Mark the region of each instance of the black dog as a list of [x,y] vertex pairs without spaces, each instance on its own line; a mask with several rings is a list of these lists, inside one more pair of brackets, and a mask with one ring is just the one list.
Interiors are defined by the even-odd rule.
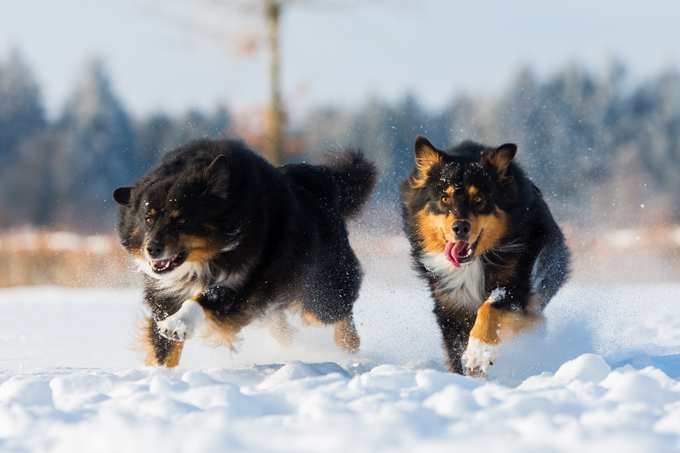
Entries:
[[539,190],[513,161],[517,147],[513,143],[494,148],[467,141],[447,151],[436,150],[424,137],[418,137],[415,142],[416,168],[401,186],[404,227],[412,246],[412,254],[417,270],[429,282],[435,303],[434,309],[448,355],[450,372],[464,373],[462,358],[470,371],[483,374],[498,356],[498,346],[521,332],[532,329],[542,321],[542,311],[569,276],[569,255],[562,232],[554,220]]
[[345,350],[354,351],[359,345],[359,338],[353,325],[352,312],[362,279],[360,265],[349,243],[344,220],[358,213],[375,186],[377,171],[358,151],[347,151],[330,157],[322,167],[303,164],[287,165],[276,169],[240,142],[199,140],[190,143],[166,155],[157,167],[130,187],[118,188],[112,196],[119,205],[119,232],[122,244],[137,261],[145,276],[145,300],[152,314],[145,324],[142,338],[147,354],[146,364],[172,367],[178,364],[184,340],[197,336],[215,334],[231,348],[241,329],[255,319],[268,315],[278,322],[273,331],[285,341],[287,333],[283,309],[296,308],[308,323],[335,325],[335,342]]

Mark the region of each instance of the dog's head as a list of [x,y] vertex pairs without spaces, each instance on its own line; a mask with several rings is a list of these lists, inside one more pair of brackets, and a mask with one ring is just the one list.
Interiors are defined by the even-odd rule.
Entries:
[[190,169],[178,174],[164,175],[151,174],[132,187],[122,187],[114,191],[113,198],[119,205],[119,227],[122,244],[136,259],[145,273],[159,280],[182,278],[198,266],[204,266],[218,254],[236,247],[238,240],[235,234],[229,234],[229,227],[225,228],[225,218],[231,202],[229,192],[230,175],[228,158],[222,154],[200,170]]
[[504,208],[516,195],[514,184],[508,170],[518,148],[513,144],[506,144],[496,148],[491,148],[471,142],[466,142],[447,152],[438,151],[426,138],[418,137],[415,143],[416,169],[408,179],[408,195],[404,201],[421,239],[423,251],[427,253],[443,253],[449,262],[456,267],[469,263],[486,251],[496,246],[508,229],[508,216]]

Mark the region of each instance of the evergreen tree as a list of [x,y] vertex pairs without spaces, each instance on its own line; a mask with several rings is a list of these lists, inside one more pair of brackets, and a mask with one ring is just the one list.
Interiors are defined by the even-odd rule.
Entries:
[[30,154],[32,138],[43,134],[47,124],[40,89],[32,72],[18,51],[14,49],[6,63],[0,65],[0,226],[18,223],[33,222],[35,212],[34,197],[30,197],[30,193],[37,185],[41,185],[32,173],[19,173],[17,169],[25,154]]
[[176,119],[164,114],[157,114],[137,123],[135,127],[135,135],[138,165],[142,173],[150,168],[166,153],[191,140],[201,138],[219,138],[224,136],[225,132],[231,123],[226,107],[219,107],[213,114],[206,115],[194,109],[189,111],[180,119]]
[[5,165],[13,160],[16,155],[20,143],[27,138],[45,128],[46,124],[45,114],[39,87],[31,71],[18,51],[14,50],[10,55],[9,59],[4,65],[0,65],[0,164]]
[[60,181],[66,185],[69,199],[73,201],[85,225],[97,225],[106,221],[107,214],[113,212],[113,206],[109,199],[113,190],[122,185],[129,184],[138,173],[135,160],[133,129],[129,117],[111,88],[102,60],[94,59],[88,63],[84,73],[73,94],[67,103],[59,128],[65,136],[65,145],[69,151],[61,163]]

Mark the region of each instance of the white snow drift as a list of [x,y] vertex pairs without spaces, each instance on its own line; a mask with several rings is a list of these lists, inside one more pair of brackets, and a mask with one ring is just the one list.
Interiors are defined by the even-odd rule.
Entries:
[[397,288],[369,279],[356,306],[356,322],[363,344],[358,356],[343,355],[333,344],[331,329],[299,328],[298,340],[289,348],[280,347],[260,328],[247,328],[238,354],[211,348],[194,339],[188,343],[179,369],[144,368],[129,347],[142,303],[135,291],[75,290],[56,288],[13,289],[0,291],[0,451],[162,451],[166,452],[235,451],[325,452],[336,451],[461,451],[481,448],[496,451],[678,451],[680,441],[680,285],[613,287],[567,286],[547,308],[547,327],[503,350],[490,371],[490,381],[478,381],[444,372],[444,356],[428,293],[420,283],[408,279]]

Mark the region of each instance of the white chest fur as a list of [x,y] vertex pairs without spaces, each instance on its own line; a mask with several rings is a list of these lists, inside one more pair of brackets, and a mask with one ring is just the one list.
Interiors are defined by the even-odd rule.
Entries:
[[459,268],[454,267],[446,258],[443,253],[430,253],[421,255],[421,263],[436,276],[437,282],[436,296],[442,308],[454,310],[464,309],[475,313],[484,302],[484,269],[482,261],[479,257],[472,262]]

